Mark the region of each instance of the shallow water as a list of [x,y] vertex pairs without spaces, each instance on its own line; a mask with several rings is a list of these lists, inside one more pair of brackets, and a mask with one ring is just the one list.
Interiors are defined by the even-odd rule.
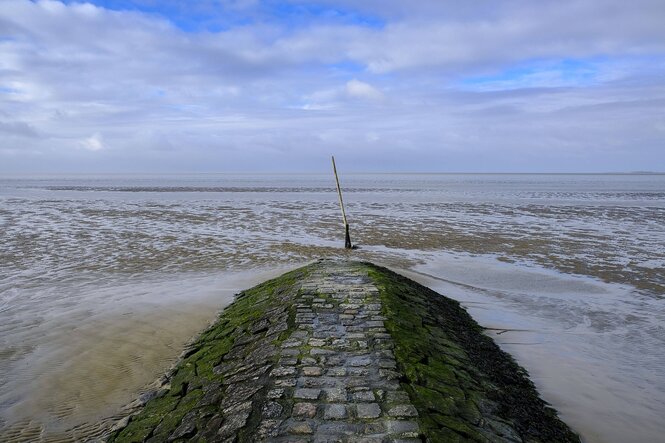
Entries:
[[[327,175],[68,176],[0,177],[0,441],[71,441],[97,435],[105,424],[177,358],[185,342],[206,325],[237,291],[316,257],[347,254],[338,248],[343,241],[333,180]],[[665,415],[665,271],[665,175],[342,175],[353,240],[363,247],[351,256],[387,264],[462,302],[482,325],[529,370],[542,395],[589,442],[658,441],[665,428],[659,418]]]

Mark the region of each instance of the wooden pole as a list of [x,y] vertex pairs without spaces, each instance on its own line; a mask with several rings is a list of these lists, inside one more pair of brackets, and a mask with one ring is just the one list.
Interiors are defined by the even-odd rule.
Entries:
[[334,156],[332,156],[332,164],[335,177],[340,206],[342,214],[344,227],[345,231],[345,249],[352,249],[352,245],[350,237],[349,226],[344,208],[342,194],[337,172],[336,167]]

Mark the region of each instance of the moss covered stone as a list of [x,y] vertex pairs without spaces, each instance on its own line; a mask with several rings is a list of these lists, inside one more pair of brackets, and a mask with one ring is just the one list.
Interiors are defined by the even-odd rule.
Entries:
[[[395,343],[395,354],[399,368],[404,375],[402,382],[421,415],[422,431],[430,441],[497,441],[499,436],[509,440],[536,442],[579,442],[579,437],[557,418],[556,412],[541,399],[526,372],[506,353],[502,351],[458,303],[392,271],[367,263],[369,274],[380,291],[387,328]],[[452,440],[437,440],[436,435],[444,435]],[[503,428],[496,423],[506,424]]]
[[[268,281],[238,295],[235,301],[224,310],[217,321],[200,335],[169,375],[169,381],[160,397],[149,401],[139,413],[130,417],[130,421],[124,428],[113,431],[107,440],[111,442],[122,442],[165,441],[174,434],[187,414],[196,413],[189,418],[193,425],[193,435],[202,441],[214,441],[218,438],[217,429],[207,430],[200,424],[213,419],[224,399],[229,399],[227,382],[235,376],[239,386],[243,374],[255,372],[265,366],[276,363],[276,347],[283,340],[284,334],[293,328],[291,305],[298,288],[296,283],[306,275],[307,269],[301,269],[286,274],[276,279]],[[224,370],[225,358],[235,351],[237,357],[226,360],[230,368],[234,362],[242,361],[247,363],[247,372],[238,367],[236,372]],[[261,360],[252,361],[251,353],[272,345],[270,351]],[[261,328],[261,319],[265,320],[265,327]],[[206,437],[205,432],[209,431],[210,437]],[[231,401],[228,407],[234,408]],[[253,381],[260,385],[259,379]]]

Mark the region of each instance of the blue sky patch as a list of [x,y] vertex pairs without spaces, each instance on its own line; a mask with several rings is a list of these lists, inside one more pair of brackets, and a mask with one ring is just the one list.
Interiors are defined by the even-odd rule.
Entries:
[[[258,23],[269,23],[292,29],[305,27],[315,24],[324,24],[349,25],[380,29],[386,24],[377,17],[347,8],[336,8],[322,4],[265,0],[252,7],[241,7],[232,2],[215,2],[211,1],[195,2],[168,0],[160,1],[144,0],[140,1],[122,0],[90,0],[89,2],[104,8],[117,11],[134,11],[155,15],[167,20],[185,32],[221,32],[235,27]],[[65,3],[79,3],[78,1],[66,0]]]
[[0,86],[0,93],[5,94],[16,94],[20,92],[16,89],[10,87]]
[[494,74],[469,77],[459,81],[458,86],[463,89],[480,90],[498,90],[531,88],[564,87],[578,87],[589,86],[599,83],[608,63],[608,59],[600,58],[588,59],[535,60],[519,64]]

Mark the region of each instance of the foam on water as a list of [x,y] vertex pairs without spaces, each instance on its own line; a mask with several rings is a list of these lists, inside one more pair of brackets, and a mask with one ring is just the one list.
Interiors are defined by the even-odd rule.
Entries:
[[[91,436],[176,359],[184,343],[205,326],[236,291],[320,256],[342,256],[339,211],[330,175],[197,175],[189,176],[19,177],[0,180],[0,441],[71,441]],[[490,328],[497,341],[530,371],[541,392],[588,441],[656,441],[664,429],[658,417],[665,416],[664,344],[665,176],[434,175],[342,175],[354,241],[363,246],[352,255],[400,269],[444,294],[460,299],[480,323]]]

